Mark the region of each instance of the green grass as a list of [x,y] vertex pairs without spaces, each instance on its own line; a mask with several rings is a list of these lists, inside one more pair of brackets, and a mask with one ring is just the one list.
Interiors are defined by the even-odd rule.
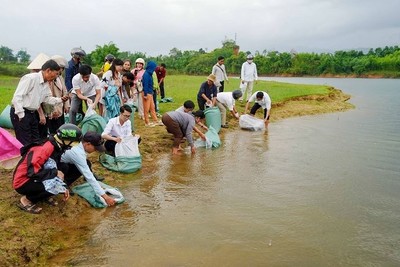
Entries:
[[[190,99],[197,105],[197,93],[202,82],[206,81],[206,77],[200,76],[176,75],[171,76],[167,76],[165,82],[165,93],[166,97],[172,97],[174,101],[173,103],[163,103],[159,105],[160,109],[162,113],[166,111],[173,110],[182,105],[184,101]],[[309,95],[323,95],[328,93],[329,86],[321,85],[311,85],[295,84],[266,81],[258,81],[253,88],[253,92],[260,90],[268,92],[273,102],[281,102],[292,98]],[[239,89],[240,80],[236,78],[231,78],[228,83],[225,81],[225,91],[231,91]]]
[[[182,105],[184,101],[191,99],[197,106],[197,93],[202,82],[206,81],[206,76],[171,75],[166,77],[165,84],[165,91],[166,97],[172,97],[174,102],[162,103],[159,105],[161,113],[175,109]],[[255,85],[253,91],[254,92],[258,90],[267,91],[271,98],[273,103],[277,103],[296,97],[310,95],[323,95],[328,93],[328,86],[322,85],[308,85],[284,83],[268,81],[258,81]],[[7,76],[0,76],[0,112],[10,103],[19,80],[19,78]],[[231,78],[228,83],[225,81],[225,91],[232,91],[239,88],[239,79],[235,78]]]

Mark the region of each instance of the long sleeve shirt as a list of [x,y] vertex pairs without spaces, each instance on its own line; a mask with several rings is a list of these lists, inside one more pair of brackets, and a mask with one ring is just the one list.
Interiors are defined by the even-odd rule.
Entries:
[[52,105],[54,105],[62,102],[61,98],[53,97],[49,86],[48,82],[45,82],[41,70],[40,72],[27,74],[22,77],[15,91],[12,101],[12,103],[15,109],[15,113],[21,120],[25,115],[24,108],[33,111],[39,109],[42,102]]
[[253,63],[248,63],[247,61],[242,64],[241,73],[241,80],[248,82],[251,82],[258,79],[257,70],[256,64],[252,62]]
[[167,113],[171,118],[173,120],[178,123],[182,131],[182,132],[187,139],[187,141],[191,147],[193,144],[193,140],[192,133],[195,126],[195,119],[192,114],[176,111],[171,111]]
[[214,65],[212,69],[212,75],[213,73],[216,77],[217,81],[222,82],[220,81],[228,80],[228,78],[226,74],[225,65],[219,65],[218,63]]
[[65,151],[65,152],[61,157],[61,162],[62,162],[70,164],[74,164],[84,177],[85,179],[90,185],[92,187],[96,194],[100,195],[104,195],[105,193],[104,189],[100,186],[98,182],[95,178],[87,163],[86,153],[85,151],[82,143],[79,143],[79,145],[75,146],[70,149]]

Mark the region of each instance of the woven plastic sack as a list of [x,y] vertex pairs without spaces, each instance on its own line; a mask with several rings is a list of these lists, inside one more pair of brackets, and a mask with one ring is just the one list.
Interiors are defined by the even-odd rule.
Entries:
[[218,107],[213,107],[211,108],[206,108],[204,111],[206,122],[207,127],[210,128],[211,125],[214,129],[215,129],[218,134],[221,128],[221,115],[220,111]]
[[[73,187],[72,191],[80,196],[89,202],[93,207],[98,208],[102,208],[107,207],[107,205],[102,197],[97,195],[93,189],[90,184],[86,183]],[[124,202],[125,200],[121,192],[116,188],[110,186],[101,182],[98,182],[103,189],[105,190],[106,194],[115,199],[116,203],[119,204]]]
[[102,166],[112,171],[124,173],[133,173],[141,169],[142,167],[142,157],[140,156],[130,157],[126,156],[122,156],[114,157],[110,155],[104,153],[100,155],[99,160]]
[[207,149],[220,147],[221,143],[220,137],[219,136],[216,130],[211,126],[210,127],[208,131],[207,131],[205,135],[206,137],[206,141],[204,141],[201,139],[196,140],[195,142],[195,146],[198,147],[204,147]]
[[13,129],[13,127],[10,116],[10,112],[11,106],[9,105],[8,104],[2,112],[0,116],[0,127],[11,129]]

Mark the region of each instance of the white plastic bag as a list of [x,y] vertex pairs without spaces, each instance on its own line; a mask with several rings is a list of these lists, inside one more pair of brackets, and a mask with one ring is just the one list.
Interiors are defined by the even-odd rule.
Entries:
[[89,117],[89,116],[97,114],[97,113],[93,107],[93,104],[88,104],[88,107],[86,112],[85,113],[85,117]]
[[115,155],[116,157],[121,156],[133,157],[140,156],[140,153],[138,147],[138,137],[134,136],[130,136],[123,138],[121,142],[116,144],[115,149]]
[[239,116],[239,124],[240,128],[247,130],[254,131],[264,130],[265,129],[265,125],[264,120],[246,114]]

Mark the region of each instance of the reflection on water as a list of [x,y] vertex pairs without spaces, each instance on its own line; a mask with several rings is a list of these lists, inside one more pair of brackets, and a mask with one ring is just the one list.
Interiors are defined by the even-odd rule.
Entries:
[[193,156],[172,157],[168,154],[160,156],[160,160],[154,163],[154,172],[146,174],[123,190],[127,202],[110,210],[99,224],[85,248],[66,253],[70,264],[78,266],[327,266],[360,266],[371,265],[400,266],[400,230],[398,226],[400,219],[400,164],[399,109],[400,81],[359,80],[333,79],[327,82],[353,95],[351,102],[358,108],[348,112],[290,119],[277,123],[270,124],[268,132],[249,132],[238,130],[225,134],[222,148],[211,151],[200,150]]

